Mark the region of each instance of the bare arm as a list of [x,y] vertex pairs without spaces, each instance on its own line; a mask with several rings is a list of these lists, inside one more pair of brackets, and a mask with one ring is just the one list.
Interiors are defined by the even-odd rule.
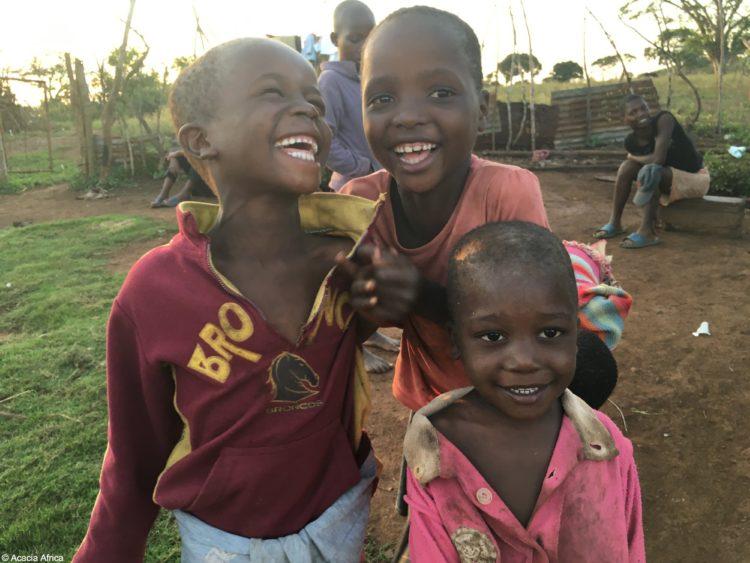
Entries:
[[668,114],[663,114],[657,122],[657,131],[655,141],[654,152],[648,155],[639,156],[628,154],[627,159],[644,165],[649,164],[657,164],[664,165],[674,128],[675,122],[674,118]]

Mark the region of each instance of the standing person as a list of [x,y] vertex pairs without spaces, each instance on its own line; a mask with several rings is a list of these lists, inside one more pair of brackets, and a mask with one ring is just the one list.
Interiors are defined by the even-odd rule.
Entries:
[[638,181],[638,189],[633,201],[636,205],[645,208],[639,229],[626,237],[620,245],[627,249],[638,249],[659,244],[661,240],[657,237],[656,226],[659,203],[664,206],[681,199],[703,197],[708,191],[710,183],[709,173],[703,166],[703,159],[681,125],[669,111],[661,111],[652,116],[645,100],[640,95],[632,94],[626,98],[624,122],[634,130],[625,138],[625,147],[628,152],[627,158],[619,168],[615,184],[612,211],[609,221],[592,235],[599,240],[613,238],[625,232],[621,220],[634,180]]
[[[378,241],[409,258],[421,274],[420,293],[414,310],[403,323],[403,335],[393,383],[394,397],[414,412],[442,393],[469,385],[461,363],[454,355],[449,331],[445,289],[449,252],[465,233],[488,222],[522,220],[549,228],[538,180],[534,174],[521,168],[484,160],[471,155],[475,141],[486,120],[488,96],[482,89],[481,49],[474,31],[456,15],[430,7],[418,6],[393,12],[373,30],[364,49],[362,68],[365,133],[374,154],[386,169],[349,182],[341,191],[375,200],[384,194],[388,197],[373,229]],[[622,320],[630,307],[630,298],[622,289],[610,286],[602,273],[590,279],[582,277],[581,318],[613,347],[622,333]]]
[[309,33],[304,39],[302,47],[302,54],[305,58],[313,67],[318,72],[318,63],[320,51],[320,40],[319,36],[313,33]]
[[331,41],[337,46],[340,60],[323,63],[319,81],[319,87],[326,103],[326,121],[329,125],[333,135],[330,152],[326,164],[332,172],[330,187],[335,191],[339,191],[346,182],[353,178],[364,176],[380,168],[369,147],[364,133],[362,113],[362,95],[360,77],[360,66],[362,46],[374,25],[374,16],[365,4],[357,0],[345,0],[334,9],[334,30],[331,34]]
[[[325,165],[332,171],[330,186],[336,192],[350,179],[366,175],[381,168],[371,153],[364,133],[362,115],[362,97],[360,79],[360,66],[362,46],[375,24],[372,12],[365,4],[357,0],[345,0],[334,9],[334,30],[331,34],[331,40],[338,48],[339,60],[326,62],[322,66],[323,71],[319,78],[319,86],[326,104],[326,120],[333,134],[330,152]],[[384,373],[392,367],[390,363],[365,349],[366,368],[372,373]],[[398,341],[376,331],[367,343],[393,353],[399,350]]]
[[576,372],[577,296],[576,282],[565,247],[547,230],[528,223],[508,222],[484,225],[463,237],[451,255],[448,278],[448,300],[452,321],[452,333],[472,386],[443,394],[414,415],[405,438],[405,454],[409,467],[406,500],[410,508],[409,558],[415,563],[504,562],[572,562],[645,563],[645,554],[640,487],[632,444],[606,415],[593,409],[568,389]]
[[[182,540],[182,561],[358,561],[362,553],[376,463],[362,423],[369,408],[369,387],[358,348],[365,329],[351,307],[358,295],[337,264],[360,249],[378,205],[336,194],[316,193],[330,138],[315,73],[298,53],[279,42],[266,39],[240,39],[212,48],[179,76],[170,97],[170,109],[185,155],[217,194],[220,204],[183,203],[176,209],[180,231],[170,242],[147,253],[133,266],[113,304],[107,330],[108,444],[100,476],[100,486],[87,533],[74,559],[78,563],[130,563],[143,560],[148,533],[161,507],[174,512]],[[398,260],[389,256],[376,261],[378,317],[389,318],[388,279],[400,298],[399,311],[405,311],[416,288],[413,276],[394,276]]]

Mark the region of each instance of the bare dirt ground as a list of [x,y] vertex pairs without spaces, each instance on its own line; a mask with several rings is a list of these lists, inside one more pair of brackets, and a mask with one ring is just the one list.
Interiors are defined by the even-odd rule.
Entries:
[[[617,277],[635,300],[622,343],[616,352],[621,378],[612,399],[622,408],[627,425],[626,435],[634,442],[642,485],[648,559],[660,562],[750,562],[750,392],[750,238],[735,240],[662,232],[662,246],[636,251],[620,249],[614,241],[608,248]],[[42,221],[108,213],[137,214],[173,221],[174,210],[149,210],[148,203],[158,189],[158,182],[148,182],[135,189],[117,192],[110,199],[81,202],[64,186],[33,190],[17,196],[0,196],[0,229],[19,221]],[[409,413],[393,399],[390,391],[391,375],[373,376],[374,404],[369,430],[385,469],[372,508],[371,534],[380,544],[396,544],[404,521],[394,511],[403,430]],[[593,180],[595,174],[544,172],[539,174],[552,227],[562,238],[589,241],[591,232],[608,219],[611,185]],[[113,260],[112,268],[124,272],[150,245],[126,247]],[[702,321],[709,321],[712,336],[696,338],[691,334]],[[625,225],[636,226],[639,216],[628,206]],[[605,410],[623,429],[623,420],[610,404]]]

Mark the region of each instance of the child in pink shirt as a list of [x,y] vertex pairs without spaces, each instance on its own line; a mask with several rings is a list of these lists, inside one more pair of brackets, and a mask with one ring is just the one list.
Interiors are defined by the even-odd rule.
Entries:
[[409,557],[416,563],[458,561],[518,563],[567,562],[645,562],[640,492],[632,445],[606,415],[594,410],[568,389],[576,369],[578,291],[570,257],[561,242],[547,230],[527,222],[490,223],[465,235],[452,252],[448,275],[448,304],[452,319],[452,335],[472,386],[455,390],[436,398],[414,415],[405,439],[405,456],[409,467],[406,500],[410,507]]

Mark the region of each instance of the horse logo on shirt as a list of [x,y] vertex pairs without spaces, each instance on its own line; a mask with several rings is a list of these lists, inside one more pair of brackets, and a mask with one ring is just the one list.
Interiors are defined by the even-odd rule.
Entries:
[[304,359],[288,352],[284,352],[274,359],[269,369],[269,376],[268,381],[272,389],[273,402],[280,403],[298,403],[318,394],[320,378]]

